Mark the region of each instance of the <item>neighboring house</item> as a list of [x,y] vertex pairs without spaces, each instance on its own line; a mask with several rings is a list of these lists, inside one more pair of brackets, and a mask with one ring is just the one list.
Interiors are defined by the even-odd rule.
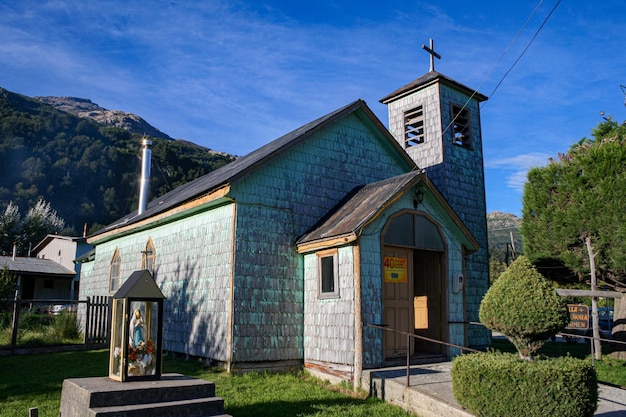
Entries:
[[0,256],[0,268],[6,268],[17,276],[21,300],[47,300],[68,299],[70,294],[73,280],[76,276],[76,272],[52,260],[29,257],[20,257]]
[[69,270],[75,271],[75,275],[70,282],[69,290],[61,297],[55,298],[72,299],[77,299],[79,292],[79,284],[81,263],[75,261],[83,256],[93,249],[92,246],[86,243],[86,239],[82,237],[74,237],[49,234],[33,248],[32,253],[36,258],[51,260],[61,265]]
[[406,343],[406,336],[366,326],[374,324],[463,346],[483,347],[489,344],[489,331],[469,323],[478,319],[478,306],[488,286],[487,233],[479,104],[485,97],[433,71],[383,99],[389,108],[391,134],[360,99],[306,125],[217,170],[177,188],[87,238],[95,248],[94,257],[82,264],[81,297],[113,294],[134,270],[148,269],[165,295],[164,349],[209,359],[224,364],[229,370],[281,368],[303,365],[317,372],[357,381],[363,368],[378,367],[405,355],[434,355],[447,360],[460,350],[421,341]]

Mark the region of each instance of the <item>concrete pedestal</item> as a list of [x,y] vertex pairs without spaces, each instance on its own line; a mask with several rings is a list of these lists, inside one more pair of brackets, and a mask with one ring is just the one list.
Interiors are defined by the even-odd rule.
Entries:
[[154,381],[144,381],[122,382],[114,381],[106,377],[68,379],[63,382],[60,412],[60,417],[172,417],[178,416],[195,417],[203,417],[216,416],[224,417],[224,400],[215,396],[215,387],[214,383],[177,374],[164,374],[160,380]]

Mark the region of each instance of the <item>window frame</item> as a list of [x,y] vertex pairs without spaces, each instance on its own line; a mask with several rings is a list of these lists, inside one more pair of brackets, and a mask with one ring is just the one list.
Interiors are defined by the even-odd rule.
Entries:
[[109,292],[112,293],[116,292],[121,286],[121,256],[118,248],[116,248],[110,262],[109,287]]
[[468,149],[473,149],[472,120],[472,112],[468,107],[459,105],[455,103],[451,103],[450,108],[452,139],[454,144],[460,147]]
[[425,126],[424,105],[421,104],[408,110],[403,113],[404,148],[406,149],[412,147],[425,143]]
[[[340,298],[339,280],[338,251],[337,249],[331,249],[322,251],[316,253],[316,271],[318,286],[318,299],[335,299]],[[323,265],[324,259],[328,259],[332,259],[333,287],[332,291],[324,291],[325,278],[326,279],[324,272],[328,270]]]
[[141,269],[147,270],[154,276],[155,265],[156,257],[156,251],[155,246],[151,238],[148,238],[148,240],[142,253],[142,260]]

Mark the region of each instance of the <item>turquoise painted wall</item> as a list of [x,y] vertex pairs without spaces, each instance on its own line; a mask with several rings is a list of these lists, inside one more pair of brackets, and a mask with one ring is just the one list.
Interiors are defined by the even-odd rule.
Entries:
[[[412,193],[408,192],[399,200],[388,209],[384,211],[380,217],[369,225],[360,238],[363,312],[363,323],[379,324],[383,323],[382,286],[382,247],[380,235],[385,225],[393,215],[403,210],[414,210]],[[462,272],[462,248],[458,236],[453,233],[456,228],[446,213],[440,210],[433,197],[427,193],[418,210],[427,213],[434,221],[442,226],[447,246],[447,279],[448,315],[449,322],[463,317],[463,293],[452,294],[452,278],[454,274]],[[382,330],[365,327],[363,333],[364,341],[363,345],[364,358],[363,362],[365,368],[381,366],[383,362]],[[464,327],[450,326],[449,341],[453,343],[463,345]]]
[[406,172],[408,166],[383,139],[373,133],[356,115],[352,114],[313,136],[276,158],[256,172],[232,184],[230,195],[237,203],[237,243],[234,290],[234,328],[233,353],[235,361],[257,361],[302,360],[304,356],[304,276],[303,257],[295,251],[295,242],[355,187]]
[[121,276],[127,278],[133,271],[141,269],[142,253],[149,238],[153,241],[156,252],[155,280],[166,297],[164,317],[164,350],[177,352],[224,361],[228,360],[227,349],[228,321],[230,306],[231,246],[233,225],[233,204],[227,204],[177,221],[123,237],[98,245],[93,265],[83,269],[87,275],[81,280],[81,300],[88,296],[108,294],[110,263],[116,247],[121,255]]

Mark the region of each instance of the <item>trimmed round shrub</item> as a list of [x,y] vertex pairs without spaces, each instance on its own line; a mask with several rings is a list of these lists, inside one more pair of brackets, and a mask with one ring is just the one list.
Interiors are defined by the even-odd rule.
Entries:
[[517,349],[521,358],[529,360],[536,351],[540,349],[546,340],[566,327],[570,320],[568,311],[564,300],[556,292],[549,281],[542,276],[533,266],[527,258],[522,256],[515,260],[490,288],[481,302],[479,313],[480,321],[491,330],[499,332],[505,335]]
[[570,357],[539,359],[530,362],[521,360],[514,354],[493,352],[486,354],[478,353],[459,356],[453,360],[452,371],[453,393],[458,402],[469,411],[479,417],[589,417],[593,416],[597,407],[598,397],[597,376],[594,368],[584,361]]

